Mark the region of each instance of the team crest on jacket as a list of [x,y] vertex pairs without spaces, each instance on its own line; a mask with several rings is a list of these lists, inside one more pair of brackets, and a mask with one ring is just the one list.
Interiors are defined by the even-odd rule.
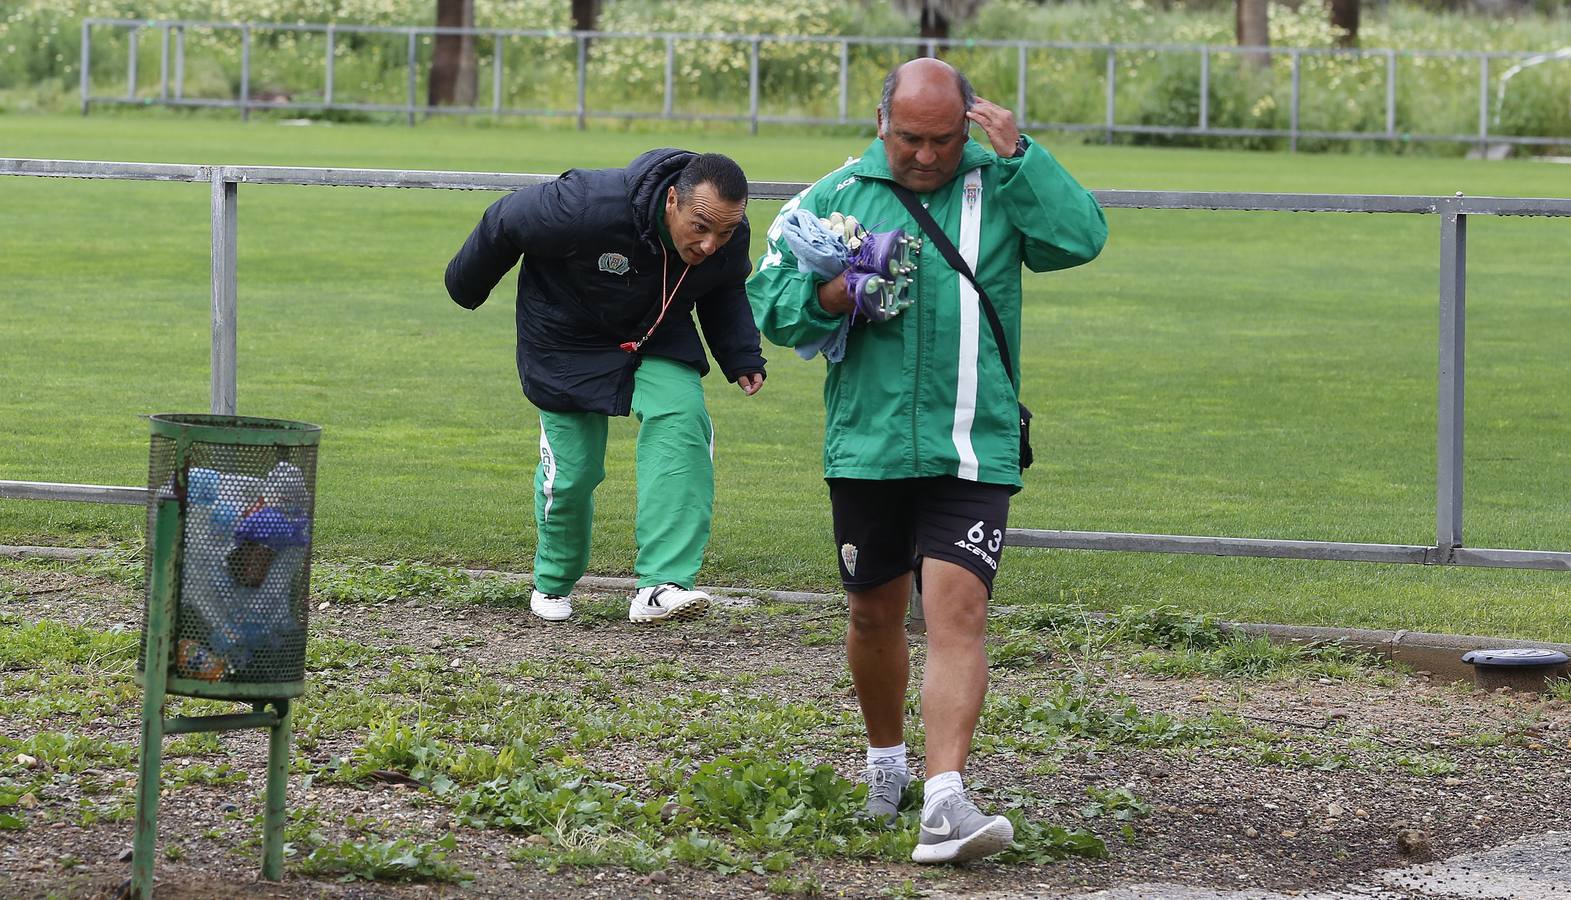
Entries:
[[598,268],[602,271],[617,275],[624,275],[629,272],[630,266],[628,258],[620,253],[612,252],[607,252],[600,255],[598,262]]
[[981,189],[981,184],[974,182],[969,182],[964,185],[963,192],[963,201],[966,207],[973,208],[977,205],[980,199]]
[[854,576],[858,554],[858,549],[854,544],[848,543],[843,543],[840,549],[841,557],[848,575]]

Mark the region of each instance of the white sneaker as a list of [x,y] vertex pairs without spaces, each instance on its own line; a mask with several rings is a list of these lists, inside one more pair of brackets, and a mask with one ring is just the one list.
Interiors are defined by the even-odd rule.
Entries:
[[995,854],[1007,849],[1013,841],[1013,825],[1005,816],[985,816],[963,794],[957,793],[938,802],[934,808],[925,810],[920,819],[920,837],[912,853],[912,861],[923,864],[966,862]]
[[860,779],[869,786],[863,814],[866,818],[885,827],[891,826],[898,819],[899,806],[905,791],[913,779],[907,769],[876,765],[866,766]]
[[554,622],[564,621],[572,615],[571,597],[544,593],[538,590],[534,590],[531,595],[530,610],[536,616],[544,620]]
[[634,623],[652,623],[672,619],[688,619],[702,616],[712,599],[702,591],[684,589],[672,582],[638,589],[630,600],[629,620]]

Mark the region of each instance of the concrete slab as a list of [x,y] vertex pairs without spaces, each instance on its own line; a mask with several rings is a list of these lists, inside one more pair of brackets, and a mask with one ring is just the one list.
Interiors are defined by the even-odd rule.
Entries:
[[1571,897],[1571,832],[1549,832],[1526,837],[1491,850],[1458,855],[1432,864],[1418,865],[1382,873],[1381,880],[1386,885],[1430,896],[1471,900],[1564,900]]
[[[1547,832],[1514,841],[1489,850],[1456,855],[1445,860],[1371,873],[1360,881],[1331,891],[1283,893],[1258,889],[1229,890],[1162,882],[1139,883],[1072,895],[1065,900],[1568,900],[1571,896],[1571,832]],[[1027,888],[996,897],[1064,897],[1056,892],[1033,892]]]

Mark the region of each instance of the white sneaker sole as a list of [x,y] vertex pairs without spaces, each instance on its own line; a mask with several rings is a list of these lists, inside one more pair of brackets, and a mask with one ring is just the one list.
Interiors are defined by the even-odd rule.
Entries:
[[912,861],[923,864],[957,863],[980,859],[1000,852],[1008,848],[1013,841],[1013,825],[1005,816],[995,816],[990,823],[967,837],[933,844],[917,844],[912,853]]
[[708,608],[709,602],[706,598],[697,597],[682,604],[662,611],[659,615],[629,612],[629,621],[636,624],[651,624],[671,620],[687,620],[700,617]]
[[537,609],[532,606],[530,610],[531,614],[538,618],[548,622],[559,622],[564,621],[570,618],[572,614],[571,608],[565,611],[545,610]]

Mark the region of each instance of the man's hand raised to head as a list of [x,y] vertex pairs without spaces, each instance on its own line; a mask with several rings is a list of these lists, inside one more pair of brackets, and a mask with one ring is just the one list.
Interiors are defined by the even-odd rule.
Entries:
[[1009,158],[1014,155],[1020,135],[1012,111],[978,96],[971,110],[966,113],[967,118],[981,127],[985,132],[993,148],[999,157]]

